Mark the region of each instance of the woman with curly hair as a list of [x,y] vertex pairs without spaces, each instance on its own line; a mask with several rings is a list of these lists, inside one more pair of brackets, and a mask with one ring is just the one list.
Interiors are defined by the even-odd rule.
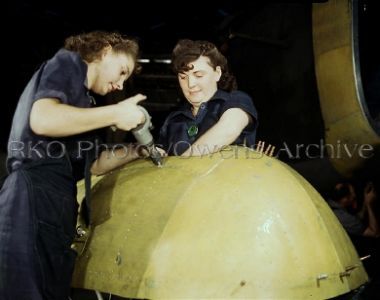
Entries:
[[198,156],[209,154],[218,151],[224,146],[232,144],[239,144],[249,146],[254,146],[257,124],[257,113],[251,99],[247,94],[236,90],[236,82],[234,76],[228,72],[227,61],[214,44],[204,41],[180,40],[175,47],[172,54],[172,62],[173,70],[177,74],[180,87],[187,102],[177,111],[170,113],[160,131],[159,143],[167,151],[169,155]]
[[112,105],[96,107],[90,91],[100,95],[105,95],[110,92],[123,89],[123,83],[139,68],[137,64],[138,46],[136,42],[117,33],[96,31],[67,38],[64,47],[38,69],[29,82],[21,95],[14,117],[8,145],[7,167],[9,174],[0,192],[0,299],[68,299],[71,279],[76,254],[70,247],[74,237],[77,213],[76,192],[76,182],[84,176],[89,179],[90,174],[102,174],[139,157],[139,151],[131,145],[118,149],[100,151],[98,156],[92,130],[108,126],[114,126],[122,130],[130,130],[146,120],[144,115],[137,106],[138,102],[145,99],[144,95],[139,94]]

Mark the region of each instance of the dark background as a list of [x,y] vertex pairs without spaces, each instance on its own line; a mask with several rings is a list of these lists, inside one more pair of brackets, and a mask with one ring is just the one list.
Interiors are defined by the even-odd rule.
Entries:
[[[9,3],[8,12],[11,22],[9,45],[6,49],[11,65],[9,84],[5,89],[9,94],[2,102],[1,116],[2,120],[1,145],[4,151],[9,131],[12,115],[23,88],[41,62],[51,57],[62,45],[65,38],[70,35],[96,29],[116,31],[139,38],[143,57],[168,57],[178,38],[206,39],[215,43],[223,49],[237,77],[240,89],[249,93],[252,97],[259,113],[259,138],[278,146],[285,142],[289,144],[318,142],[323,136],[323,124],[320,112],[314,72],[311,29],[311,1],[301,1],[294,3],[278,3],[270,1],[259,1],[248,4],[244,1],[219,1],[214,5],[207,4],[203,1],[182,2],[175,5],[165,5],[165,2],[152,4],[147,2],[114,2],[96,4],[86,1],[28,1],[22,0]],[[124,94],[144,93],[148,95],[148,105],[158,128],[167,112],[179,102],[176,80],[167,65],[151,65],[144,66],[142,74],[127,84]],[[116,100],[125,95],[115,95]],[[228,38],[232,34],[238,37]]]
[[[179,38],[204,39],[214,42],[227,57],[238,81],[239,88],[251,95],[259,114],[258,139],[276,146],[280,159],[292,165],[320,191],[330,188],[332,183],[339,178],[326,157],[310,160],[302,152],[297,156],[295,150],[298,144],[320,144],[324,137],[324,126],[319,103],[313,56],[311,17],[312,1],[251,1],[247,0],[217,1],[162,1],[150,2],[142,0],[138,1],[35,1],[17,0],[7,2],[7,22],[5,40],[3,40],[3,58],[6,68],[0,112],[2,123],[0,134],[0,152],[5,152],[13,113],[25,85],[42,62],[52,56],[63,44],[64,39],[71,35],[93,30],[115,30],[127,35],[138,37],[143,57],[152,59],[167,58]],[[182,101],[176,78],[167,64],[153,63],[143,65],[143,72],[126,83],[124,92],[98,99],[100,103],[111,103],[140,92],[149,96],[145,104],[152,116],[156,134],[166,115]],[[363,28],[360,32],[361,38],[361,55],[363,84],[371,106],[380,104],[379,55],[378,41],[380,13],[377,0],[359,1]],[[291,157],[285,152],[278,151],[286,144],[296,157]],[[117,138],[109,132],[104,132],[110,140]],[[372,116],[377,117],[376,109]]]
[[[72,0],[60,1],[49,1],[18,0],[7,3],[7,16],[6,39],[3,43],[5,52],[3,58],[8,66],[0,111],[2,123],[0,134],[0,150],[5,152],[13,113],[22,90],[34,72],[43,61],[51,57],[63,44],[65,37],[92,30],[114,30],[138,38],[144,59],[170,58],[171,51],[179,38],[205,39],[213,42],[220,47],[228,59],[240,89],[250,94],[259,113],[258,139],[276,146],[278,158],[291,164],[309,161],[305,153],[296,151],[298,145],[321,144],[324,138],[324,126],[319,103],[314,67],[312,37],[312,3],[325,1],[256,1],[236,0],[175,2],[171,1],[115,1],[101,2]],[[124,91],[99,99],[99,103],[111,103],[140,92],[149,96],[144,103],[152,116],[156,135],[166,115],[182,101],[177,81],[168,64],[152,63],[144,64],[142,73],[127,81]],[[365,28],[361,32],[361,56],[364,86],[375,71],[379,77],[379,48],[374,46],[373,38],[380,28],[378,0],[359,0],[360,11]],[[311,168],[329,168],[327,173],[336,175],[324,156],[317,164],[313,160]],[[379,79],[372,87],[372,103],[379,103]],[[108,131],[104,133],[110,141],[119,138]],[[286,146],[292,152],[281,150]]]

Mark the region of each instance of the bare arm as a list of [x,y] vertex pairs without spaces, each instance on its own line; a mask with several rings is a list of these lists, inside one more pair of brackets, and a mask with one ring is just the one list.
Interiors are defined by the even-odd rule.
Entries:
[[[149,156],[148,152],[145,148],[140,145],[136,144],[126,144],[121,148],[113,150],[107,150],[103,151],[96,161],[92,164],[91,169],[91,174],[96,175],[102,175],[112,170],[122,166],[127,163],[131,161],[135,160],[139,158],[145,158]],[[167,156],[166,152],[162,149],[156,148],[160,153],[162,157]]]
[[377,194],[372,184],[368,184],[364,192],[364,205],[366,209],[368,216],[368,226],[365,230],[363,234],[364,236],[371,237],[378,237],[380,236],[380,232],[379,223],[373,209],[375,202],[377,198]]
[[368,222],[369,222],[368,226],[365,230],[363,234],[364,236],[371,237],[379,237],[380,235],[380,231],[379,227],[378,222],[372,208],[368,208]]
[[182,156],[200,156],[212,153],[219,151],[222,147],[230,144],[236,140],[247,125],[252,121],[250,117],[246,112],[239,108],[231,108],[225,111],[217,123],[204,134],[195,142],[193,143],[191,147],[182,154]]
[[138,102],[145,99],[145,96],[139,94],[113,105],[91,108],[80,108],[62,103],[57,99],[50,98],[40,99],[35,102],[30,113],[30,128],[37,134],[52,137],[61,137],[73,135],[108,126],[113,125],[123,130],[129,130],[135,127],[144,121],[144,115],[137,106]]
[[122,166],[127,163],[141,157],[139,154],[138,147],[132,143],[121,148],[113,150],[106,150],[102,152],[96,161],[92,164],[91,169],[91,173],[94,175],[102,175],[112,170]]

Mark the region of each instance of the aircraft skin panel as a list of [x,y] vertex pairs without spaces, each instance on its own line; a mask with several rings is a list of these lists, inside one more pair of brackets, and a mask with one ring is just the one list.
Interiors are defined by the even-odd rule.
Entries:
[[252,150],[240,147],[232,147],[228,150],[208,156],[187,158],[171,157],[165,159],[163,168],[155,168],[149,160],[133,162],[123,169],[105,176],[94,185],[92,201],[93,213],[93,224],[84,247],[75,245],[80,252],[73,278],[73,287],[99,290],[130,298],[257,298],[318,299],[327,298],[346,293],[366,282],[368,277],[349,238],[326,203],[309,183],[287,165],[278,160]]

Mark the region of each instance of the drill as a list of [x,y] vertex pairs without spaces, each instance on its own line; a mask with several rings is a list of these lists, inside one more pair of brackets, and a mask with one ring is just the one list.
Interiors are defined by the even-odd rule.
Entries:
[[154,141],[152,135],[150,131],[153,127],[152,123],[151,122],[151,117],[145,108],[141,106],[138,106],[140,110],[144,113],[145,117],[145,122],[136,127],[137,128],[132,129],[132,132],[137,141],[140,145],[145,146],[148,152],[150,157],[154,164],[160,167],[162,166],[162,158],[160,153],[157,149],[154,144]]

